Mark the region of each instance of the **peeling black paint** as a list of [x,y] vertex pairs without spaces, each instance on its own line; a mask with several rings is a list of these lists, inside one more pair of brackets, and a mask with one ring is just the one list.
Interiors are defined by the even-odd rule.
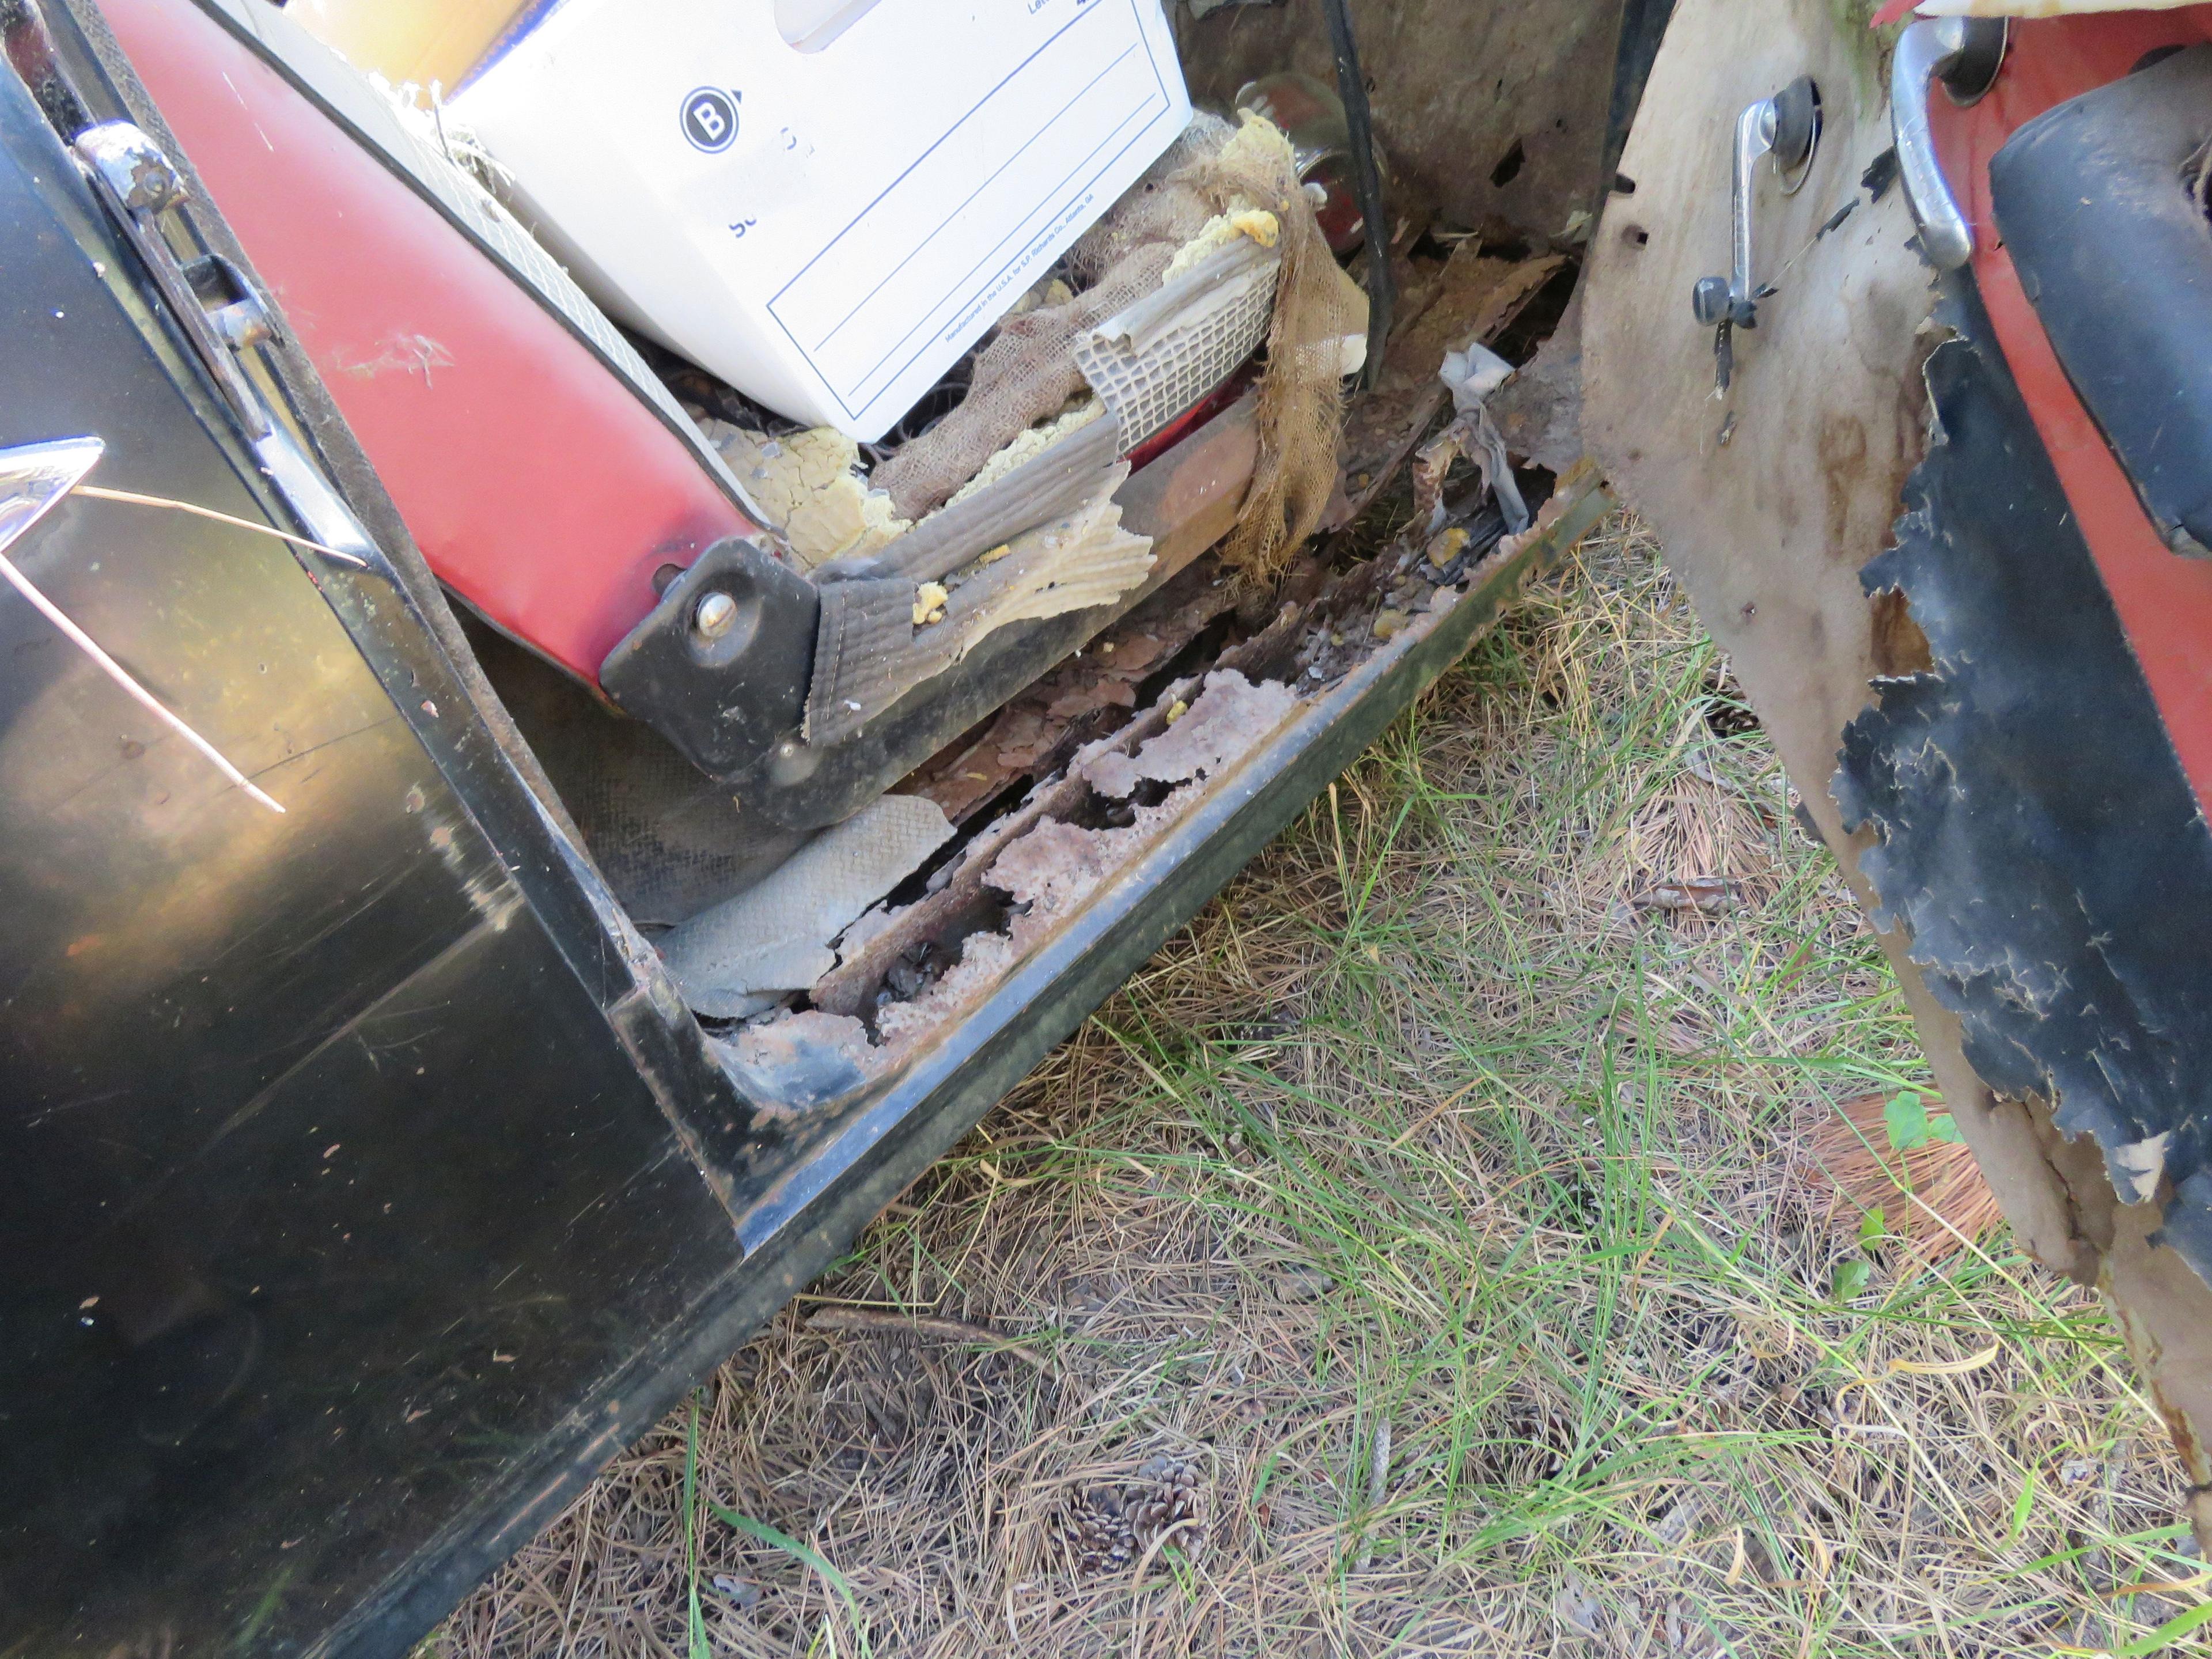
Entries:
[[1894,546],[1866,565],[1861,580],[1870,596],[1901,590],[1929,645],[1933,670],[1875,681],[1879,702],[1848,726],[1832,791],[1850,829],[1872,823],[1881,838],[1860,860],[1881,900],[1881,923],[1902,922],[1934,994],[1961,1018],[1967,1059],[1996,1091],[2049,1100],[2065,1133],[2094,1135],[2122,1197],[2165,1199],[2164,1239],[2212,1282],[2212,1124],[2203,1104],[2212,1071],[2212,838],[2156,705],[1969,278],[1948,278],[1938,319],[1954,331],[1926,365],[1936,426],[1928,458],[1908,481]]

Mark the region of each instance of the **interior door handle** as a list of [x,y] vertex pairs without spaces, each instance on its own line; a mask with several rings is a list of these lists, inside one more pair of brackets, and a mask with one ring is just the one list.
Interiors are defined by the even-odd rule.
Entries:
[[1933,83],[1940,82],[1954,105],[1969,106],[1988,91],[2002,64],[2008,36],[2008,21],[2002,18],[1947,16],[1915,21],[1903,33],[1893,58],[1891,99],[1893,140],[1906,198],[1927,257],[1940,270],[1954,270],[1970,263],[1975,248],[1972,231],[1945,178],[1927,110]]

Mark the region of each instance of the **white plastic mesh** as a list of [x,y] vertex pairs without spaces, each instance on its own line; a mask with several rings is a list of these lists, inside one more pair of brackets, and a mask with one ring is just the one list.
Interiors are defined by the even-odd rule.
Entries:
[[1277,257],[1253,258],[1249,242],[1205,261],[1153,297],[1116,314],[1074,344],[1075,363],[1120,426],[1125,448],[1133,447],[1173,421],[1227,379],[1267,338],[1282,262]]

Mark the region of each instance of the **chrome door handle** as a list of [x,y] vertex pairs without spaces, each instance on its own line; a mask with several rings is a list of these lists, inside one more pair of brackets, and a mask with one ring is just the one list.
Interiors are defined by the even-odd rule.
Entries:
[[1975,248],[1972,231],[1944,176],[1929,118],[1928,101],[1934,84],[1940,82],[1954,105],[1969,106],[1988,91],[2002,64],[2008,36],[2008,21],[2002,18],[1949,17],[1917,21],[1903,33],[1893,56],[1891,89],[1893,136],[1905,196],[1927,257],[1939,270],[1955,270],[1970,263]]

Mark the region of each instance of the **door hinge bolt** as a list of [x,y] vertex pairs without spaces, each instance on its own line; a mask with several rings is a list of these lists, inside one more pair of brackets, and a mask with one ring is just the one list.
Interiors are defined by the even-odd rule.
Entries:
[[182,194],[181,182],[165,153],[139,129],[125,122],[111,122],[85,130],[74,142],[77,152],[98,174],[125,210],[158,214],[173,204]]

